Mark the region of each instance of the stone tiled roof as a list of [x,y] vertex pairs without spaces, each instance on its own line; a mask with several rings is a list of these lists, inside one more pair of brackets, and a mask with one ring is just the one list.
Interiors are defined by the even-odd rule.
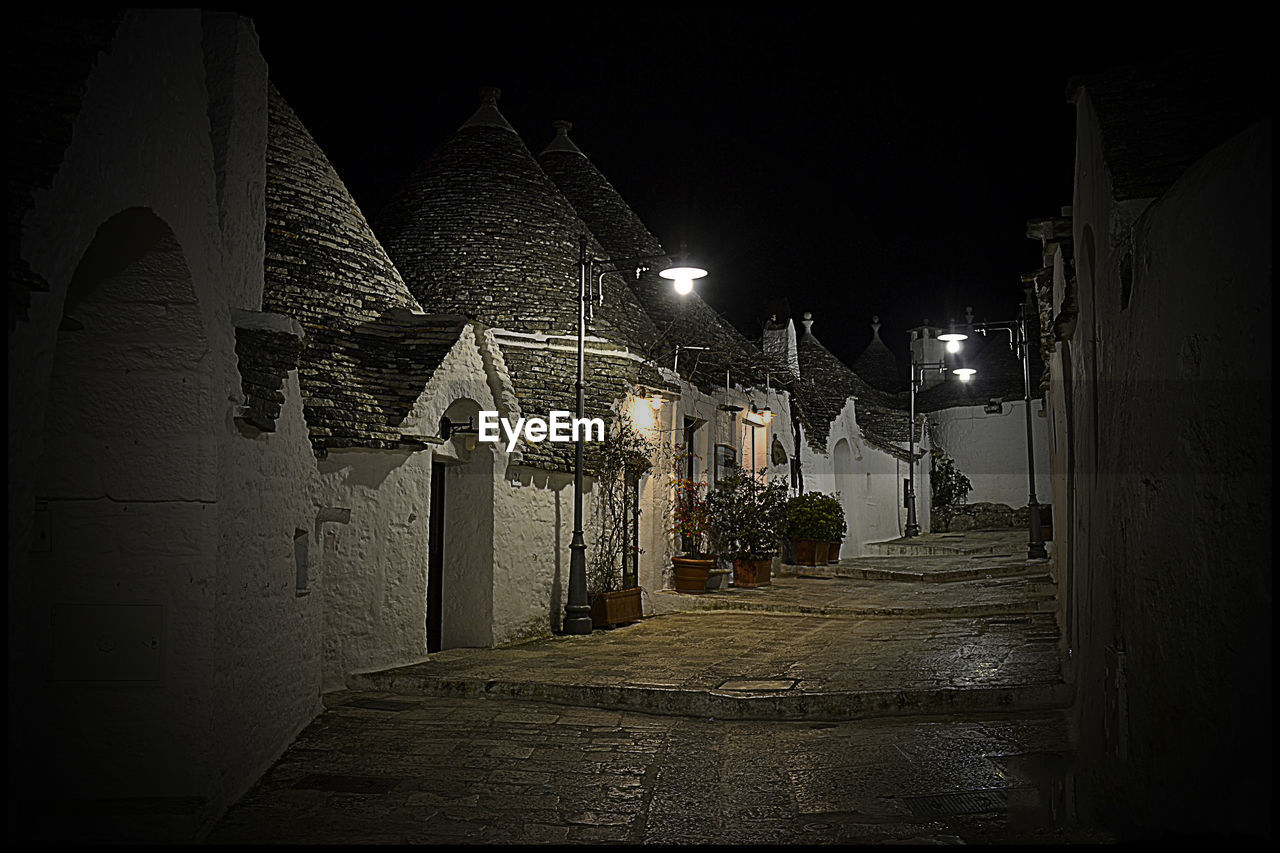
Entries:
[[[764,362],[761,351],[695,293],[682,296],[675,293],[670,282],[657,274],[669,264],[665,262],[657,262],[637,280],[627,279],[662,339],[662,362],[671,365],[675,345],[709,347],[707,351],[691,351],[680,358],[679,373],[707,390],[724,385],[726,368],[734,381],[753,385],[762,382]],[[611,257],[623,259],[669,254],[595,165],[568,138],[569,123],[557,122],[557,136],[537,159]]]
[[[550,409],[576,410],[576,346],[580,242],[585,235],[589,255],[607,258],[606,252],[496,108],[496,90],[487,90],[480,110],[414,172],[407,184],[378,219],[378,229],[411,290],[428,310],[459,313],[493,326],[521,412],[544,417]],[[603,304],[595,304],[588,334],[599,341],[588,343],[586,416],[608,418],[615,404],[639,383],[661,387],[665,384],[653,365],[642,361],[658,351],[658,331],[620,275],[605,275]],[[553,470],[573,470],[573,444],[525,444],[521,464]],[[592,454],[588,453],[586,469],[594,469]]]
[[898,407],[892,397],[872,387],[823,346],[811,332],[806,331],[798,339],[797,346],[800,368],[800,379],[792,384],[793,399],[809,443],[815,449],[826,453],[831,424],[845,406],[848,397],[856,397],[855,413],[864,438],[870,443],[886,451],[905,458],[907,451],[896,446],[896,442],[907,442],[909,438],[909,413]]
[[[513,345],[509,342],[501,348],[511,381],[521,399],[523,415],[546,418],[551,410],[576,411],[576,350],[567,346],[550,349]],[[599,355],[590,344],[585,357],[584,409],[587,417],[601,417],[608,426],[616,412],[616,404],[638,380],[639,366],[634,360]],[[549,470],[572,472],[575,449],[573,443],[524,443],[522,464]],[[591,474],[596,469],[601,445],[588,441],[584,446],[584,472]]]
[[8,190],[8,231],[9,327],[14,329],[18,320],[26,320],[31,292],[48,292],[49,286],[21,257],[22,222],[33,203],[33,192],[48,186],[62,163],[89,76],[101,53],[108,49],[124,13],[121,9],[47,9],[17,13],[10,19],[7,36],[7,109],[6,163]]
[[298,366],[305,415],[314,448],[323,455],[327,448],[354,446],[389,448],[402,446],[400,425],[436,367],[457,340],[466,321],[460,316],[424,316],[347,190],[316,142],[273,86],[270,91],[267,159],[264,309],[294,318],[305,331]]
[[862,354],[854,361],[852,368],[856,374],[878,390],[891,394],[897,392],[902,387],[902,381],[899,376],[896,358],[879,336],[879,316],[873,318],[873,339]]
[[[589,236],[588,252],[604,254],[574,210],[496,109],[496,94],[489,94],[479,111],[421,165],[377,220],[377,231],[413,293],[429,310],[471,316],[492,327],[537,334],[577,334],[580,237]],[[592,333],[644,354],[655,344],[657,332],[626,285],[617,276],[607,276],[604,305],[596,305]]]
[[1084,88],[1096,110],[1104,150],[1116,200],[1160,197],[1193,162],[1271,111],[1270,71],[1258,67],[1259,58],[1196,50],[1180,52],[1164,62],[1121,67],[1097,74],[1073,78],[1068,85],[1069,99],[1074,102]]

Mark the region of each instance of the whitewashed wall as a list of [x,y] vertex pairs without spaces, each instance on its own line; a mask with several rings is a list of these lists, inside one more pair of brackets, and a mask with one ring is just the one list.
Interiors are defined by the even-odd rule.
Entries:
[[[319,611],[313,600],[295,595],[294,532],[311,518],[311,451],[302,428],[296,377],[289,377],[279,431],[271,436],[246,436],[232,418],[242,398],[234,344],[233,311],[256,311],[261,295],[266,72],[250,25],[231,16],[191,11],[130,11],[90,77],[65,161],[24,221],[23,255],[53,289],[32,299],[31,320],[10,334],[10,684],[27,700],[18,709],[31,742],[52,745],[26,776],[32,796],[198,796],[207,798],[204,820],[240,793],[319,709]],[[124,210],[145,209],[172,234],[180,262],[146,263],[149,296],[116,302],[111,311],[84,310],[86,333],[57,333],[71,276],[100,227]],[[109,665],[64,645],[58,688],[45,684],[54,660],[43,623],[75,606],[82,618],[68,622],[82,638],[140,633],[153,640],[159,677],[108,687]],[[85,458],[84,450],[107,467],[74,512],[48,511],[53,549],[32,559],[35,498],[43,491],[71,496],[56,485],[58,466]],[[97,364],[79,364],[81,404],[52,380],[55,362],[70,363],[80,348],[114,325],[114,340],[96,342]],[[56,439],[59,432],[91,436],[76,454]],[[148,675],[146,659],[126,664],[124,675]],[[82,512],[108,500],[120,517]],[[63,409],[69,400],[79,410],[80,424]],[[54,464],[41,476],[36,463],[43,456]],[[94,578],[73,579],[92,564]],[[91,610],[107,621],[91,625]]]
[[[1270,456],[1272,232],[1271,121],[1262,121],[1209,152],[1158,199],[1115,202],[1096,115],[1087,91],[1077,101],[1077,162],[1073,217],[1080,304],[1077,328],[1055,353],[1055,412],[1064,415],[1054,442],[1055,470],[1064,470],[1068,510],[1054,528],[1068,539],[1066,638],[1073,648],[1066,674],[1078,685],[1074,719],[1079,733],[1074,783],[1080,810],[1092,818],[1123,803],[1127,818],[1154,829],[1262,835],[1269,831],[1271,759],[1257,738],[1272,727],[1269,682],[1271,636]],[[1121,259],[1132,251],[1130,302],[1125,306]]]
[[[903,482],[910,474],[906,461],[864,442],[856,418],[856,403],[850,399],[831,425],[828,440],[829,453],[818,453],[806,442],[802,450],[805,492],[839,493],[847,527],[845,544],[841,551],[841,558],[866,555],[866,544],[898,538],[905,530],[907,515],[903,500]],[[916,464],[917,519],[923,533],[930,531],[928,455]]]
[[[1000,414],[988,414],[981,405],[942,409],[928,414],[937,442],[955,462],[958,470],[968,477],[973,487],[968,496],[968,503],[986,502],[999,503],[1014,507],[1026,507],[1029,493],[1026,439],[1025,400],[1004,401]],[[1049,452],[1050,435],[1047,418],[1038,414],[1041,408],[1039,401],[1032,400],[1032,428],[1037,500],[1042,504],[1050,503]]]

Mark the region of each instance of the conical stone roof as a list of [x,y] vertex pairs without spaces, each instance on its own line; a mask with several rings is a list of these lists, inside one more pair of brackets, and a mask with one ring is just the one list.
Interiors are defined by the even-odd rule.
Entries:
[[827,452],[831,424],[845,406],[847,398],[854,397],[856,418],[865,440],[883,450],[906,459],[907,451],[897,446],[899,442],[906,443],[910,437],[908,412],[902,410],[890,396],[873,388],[818,341],[810,329],[811,322],[806,314],[805,329],[797,340],[797,352],[800,365],[800,378],[792,387],[801,422],[805,425],[807,442],[816,450]]
[[[682,296],[675,293],[670,282],[657,274],[668,264],[654,263],[651,270],[628,282],[671,353],[675,345],[710,347],[708,351],[692,351],[680,360],[680,374],[707,388],[721,386],[727,367],[739,380],[762,381],[763,356],[758,349],[695,293]],[[556,136],[538,157],[538,161],[611,256],[617,258],[635,258],[667,254],[666,250],[598,169],[569,138],[570,122],[556,121]]]
[[[265,206],[266,215],[263,310],[295,318],[305,332],[297,364],[305,415],[314,448],[322,454],[329,447],[402,447],[400,426],[434,370],[458,338],[466,320],[456,316],[424,316],[329,160],[273,85],[268,94]],[[241,371],[246,380],[260,369],[251,350],[240,352]]]
[[[551,410],[574,411],[581,238],[586,237],[589,256],[608,256],[496,107],[497,90],[485,90],[479,110],[417,169],[378,220],[377,229],[408,286],[427,310],[465,315],[492,327],[523,414],[544,416]],[[609,274],[603,280],[604,300],[593,305],[594,320],[589,323],[586,363],[586,416],[609,418],[614,407],[636,384],[665,385],[649,359],[658,345],[658,332],[634,295],[618,275]],[[543,442],[526,445],[522,464],[553,470],[572,471],[573,444]],[[586,468],[592,470],[599,445],[587,444]]]
[[896,392],[901,385],[895,356],[879,336],[880,321],[878,316],[874,316],[872,324],[873,332],[872,340],[864,351],[853,363],[852,370],[869,384],[879,390],[891,394]]
[[[429,310],[467,315],[493,327],[524,333],[560,335],[577,334],[580,237],[588,235],[588,252],[600,256],[603,250],[497,108],[497,89],[488,89],[477,112],[412,174],[406,185],[377,219],[377,231],[411,291]],[[657,331],[626,287],[615,277],[606,277],[604,305],[596,305],[592,333],[637,352],[646,352],[653,344]]]

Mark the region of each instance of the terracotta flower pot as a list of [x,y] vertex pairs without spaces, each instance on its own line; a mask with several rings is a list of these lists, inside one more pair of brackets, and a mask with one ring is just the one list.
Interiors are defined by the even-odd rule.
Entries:
[[752,588],[771,584],[771,572],[772,558],[766,558],[761,560],[736,560],[733,565],[735,587]]
[[591,609],[590,616],[594,627],[609,627],[639,621],[642,615],[641,591],[639,587],[602,593],[592,596],[590,601]]
[[675,575],[675,588],[677,592],[694,594],[704,592],[711,572],[716,564],[715,559],[697,559],[677,556],[672,558]]
[[825,564],[827,560],[826,554],[827,543],[814,539],[795,539],[795,560],[797,565],[813,566]]

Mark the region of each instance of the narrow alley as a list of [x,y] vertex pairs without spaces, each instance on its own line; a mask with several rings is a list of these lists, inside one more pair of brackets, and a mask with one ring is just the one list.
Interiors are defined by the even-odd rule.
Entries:
[[1065,714],[1072,688],[1062,681],[1050,565],[1024,560],[1024,532],[921,536],[913,548],[934,553],[856,558],[780,576],[770,586],[693,595],[655,593],[657,615],[631,626],[498,648],[447,650],[417,664],[355,677],[350,690],[326,695],[326,710],[211,832],[209,843],[310,843],[583,842],[686,843],[1068,842],[1109,840],[1102,832],[1071,824],[1063,810],[1071,753]]

